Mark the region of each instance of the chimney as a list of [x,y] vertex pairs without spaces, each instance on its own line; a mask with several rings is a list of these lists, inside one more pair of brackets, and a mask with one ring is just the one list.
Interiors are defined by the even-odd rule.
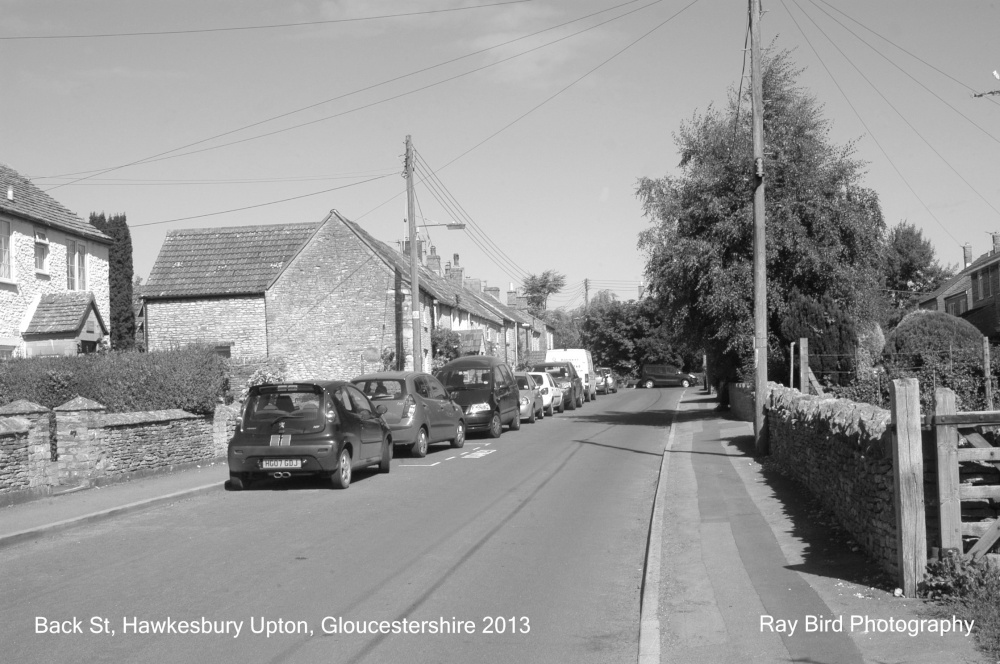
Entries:
[[441,257],[436,252],[436,247],[432,245],[430,248],[430,252],[427,258],[427,268],[436,275],[441,276]]
[[448,279],[453,281],[460,285],[464,285],[464,268],[459,267],[459,254],[453,254],[453,262],[451,270],[446,275]]
[[964,268],[962,269],[969,267],[973,261],[972,254],[972,247],[970,243],[966,243],[963,247],[963,254]]
[[14,189],[12,185],[8,186],[7,194],[7,198],[10,202],[14,200]]
[[508,290],[506,304],[509,306],[516,308],[518,298],[518,294],[514,287],[513,283],[511,283]]
[[472,291],[476,293],[481,293],[483,289],[482,280],[477,278],[465,277],[463,284],[465,288]]
[[528,311],[528,297],[525,295],[518,295],[516,298],[516,309],[520,311]]
[[1000,232],[993,232],[991,234],[993,242],[993,254],[1000,254]]
[[491,297],[500,303],[500,288],[495,286],[484,288],[484,293]]

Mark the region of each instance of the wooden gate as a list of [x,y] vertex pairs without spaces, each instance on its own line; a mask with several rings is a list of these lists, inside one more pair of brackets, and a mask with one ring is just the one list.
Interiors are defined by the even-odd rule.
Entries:
[[[962,501],[1000,501],[1000,484],[986,485],[961,484],[959,466],[963,462],[989,462],[1000,471],[1000,447],[994,447],[982,434],[979,428],[986,426],[1000,426],[1000,411],[956,412],[954,392],[948,388],[938,388],[935,393],[936,405],[932,420],[935,436],[940,525],[940,537],[942,550],[952,549],[970,558],[977,558],[991,549],[1000,537],[1000,519],[995,519],[984,531],[982,523],[962,523]],[[963,547],[963,537],[979,537],[967,553]],[[960,438],[966,440],[969,446],[959,447]]]

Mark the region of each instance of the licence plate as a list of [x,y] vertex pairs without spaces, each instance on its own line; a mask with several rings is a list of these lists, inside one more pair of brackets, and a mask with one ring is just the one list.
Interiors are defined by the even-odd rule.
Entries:
[[297,469],[301,468],[301,459],[263,459],[261,462],[261,467],[269,469],[277,468],[282,469],[286,468]]

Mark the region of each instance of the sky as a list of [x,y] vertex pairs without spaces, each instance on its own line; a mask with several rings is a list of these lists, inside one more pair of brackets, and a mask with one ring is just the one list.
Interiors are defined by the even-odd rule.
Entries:
[[[334,208],[392,246],[405,235],[406,204],[403,157],[408,134],[418,155],[415,174],[418,224],[466,223],[465,231],[430,225],[423,231],[444,262],[458,254],[465,273],[505,290],[549,269],[565,275],[566,286],[548,306],[574,308],[604,289],[625,300],[637,297],[645,265],[637,235],[650,225],[635,194],[637,179],[679,174],[674,135],[684,122],[725,100],[750,71],[745,49],[749,3],[717,0],[170,0],[158,3],[129,0],[0,0],[0,56],[4,86],[0,106],[0,159],[85,219],[92,212],[125,213],[131,228],[135,272],[145,280],[169,229],[320,221]],[[762,42],[789,50],[803,71],[798,82],[823,104],[833,143],[856,142],[857,156],[867,163],[863,184],[877,191],[888,225],[904,220],[919,227],[944,264],[959,264],[966,241],[978,257],[991,247],[990,231],[1000,231],[1000,96],[972,96],[1000,88],[993,70],[1000,70],[1000,9],[997,2],[901,0],[763,0]]]

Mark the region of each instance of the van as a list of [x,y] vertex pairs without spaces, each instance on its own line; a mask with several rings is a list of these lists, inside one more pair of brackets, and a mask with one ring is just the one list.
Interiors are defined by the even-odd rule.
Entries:
[[567,361],[572,363],[583,382],[584,394],[584,401],[590,401],[596,399],[597,393],[595,366],[590,351],[583,349],[564,349],[551,349],[546,352],[546,362],[557,361]]
[[520,395],[513,373],[505,363],[497,357],[475,355],[457,358],[439,368],[434,375],[444,386],[452,400],[460,406],[464,412],[467,432],[484,431],[492,438],[500,437],[503,425],[507,424],[510,431],[520,429]]

